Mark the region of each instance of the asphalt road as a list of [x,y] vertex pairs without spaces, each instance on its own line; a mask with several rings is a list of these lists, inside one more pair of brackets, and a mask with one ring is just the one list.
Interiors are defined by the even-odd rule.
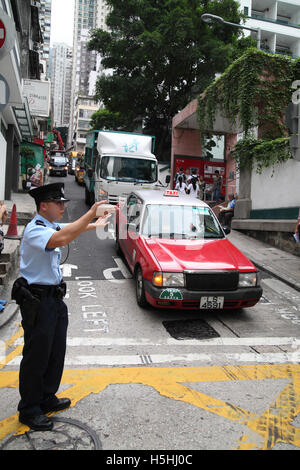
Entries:
[[[281,282],[263,273],[264,296],[255,307],[241,310],[209,311],[172,311],[138,307],[135,298],[135,284],[122,258],[117,256],[113,238],[99,240],[93,231],[82,235],[70,245],[70,252],[63,268],[68,287],[66,301],[69,311],[68,346],[60,395],[72,398],[72,407],[56,416],[78,421],[92,430],[99,439],[102,449],[125,450],[158,449],[162,451],[251,449],[300,450],[300,373],[299,358],[300,294]],[[30,447],[18,425],[16,407],[18,401],[17,378],[22,349],[22,334],[17,317],[0,330],[0,339],[5,347],[4,361],[0,367],[0,386],[4,391],[0,405],[0,439],[7,440],[17,429],[22,435],[10,444],[13,448]],[[84,201],[84,188],[75,183],[74,176],[65,178],[50,178],[50,181],[65,181],[65,193],[71,200],[67,205],[64,221],[69,222],[81,216],[88,208]],[[56,432],[37,436],[35,441],[37,448],[50,447],[58,438],[59,423],[55,423]],[[67,442],[59,448],[69,448]],[[161,465],[156,460],[152,465]]]

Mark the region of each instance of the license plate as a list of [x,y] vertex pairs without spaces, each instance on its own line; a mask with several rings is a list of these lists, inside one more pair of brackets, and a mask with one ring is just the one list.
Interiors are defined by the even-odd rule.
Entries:
[[200,302],[200,309],[219,309],[223,308],[224,302],[224,297],[210,296],[201,297]]

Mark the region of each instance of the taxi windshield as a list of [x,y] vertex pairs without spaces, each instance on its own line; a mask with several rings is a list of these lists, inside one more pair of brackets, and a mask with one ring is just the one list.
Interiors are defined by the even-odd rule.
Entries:
[[142,229],[142,235],[149,237],[188,239],[209,239],[224,238],[224,235],[219,225],[217,220],[209,207],[190,206],[180,205],[166,205],[152,204],[146,206]]

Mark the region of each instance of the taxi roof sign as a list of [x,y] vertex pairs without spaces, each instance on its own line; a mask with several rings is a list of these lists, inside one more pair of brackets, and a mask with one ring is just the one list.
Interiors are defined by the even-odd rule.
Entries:
[[178,197],[179,195],[178,191],[176,190],[166,190],[164,193],[165,196],[169,196]]

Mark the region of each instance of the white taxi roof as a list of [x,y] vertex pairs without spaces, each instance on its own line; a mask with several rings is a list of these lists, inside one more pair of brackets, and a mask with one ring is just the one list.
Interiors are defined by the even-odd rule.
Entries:
[[176,205],[180,205],[205,207],[209,207],[205,202],[197,198],[191,196],[187,194],[183,194],[178,191],[178,196],[165,195],[165,191],[169,190],[159,190],[143,189],[141,190],[136,190],[131,192],[131,194],[134,194],[143,200],[144,204]]

